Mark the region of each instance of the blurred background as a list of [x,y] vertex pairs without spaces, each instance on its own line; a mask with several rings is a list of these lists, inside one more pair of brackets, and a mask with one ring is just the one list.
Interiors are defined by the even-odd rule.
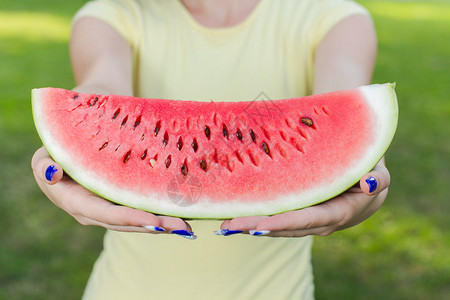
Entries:
[[[396,82],[400,109],[400,120],[397,133],[386,157],[392,178],[389,196],[382,208],[366,222],[355,227],[329,236],[315,238],[313,257],[317,299],[450,299],[450,173],[450,76],[450,1],[359,1],[372,12],[379,38],[379,54],[373,83]],[[80,299],[93,263],[102,248],[103,229],[82,226],[46,199],[34,182],[30,165],[32,155],[41,143],[34,129],[30,103],[31,88],[50,86],[70,89],[74,86],[68,54],[68,44],[71,16],[87,1],[75,0],[28,0],[12,1],[0,0],[0,299]]]

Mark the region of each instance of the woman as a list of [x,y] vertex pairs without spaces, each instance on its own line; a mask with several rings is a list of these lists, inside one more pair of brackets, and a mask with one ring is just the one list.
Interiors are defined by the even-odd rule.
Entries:
[[[252,100],[262,91],[273,99],[297,97],[309,94],[352,88],[370,83],[376,54],[376,37],[372,21],[365,9],[353,2],[341,0],[286,0],[282,1],[258,0],[181,0],[100,0],[87,3],[75,16],[70,47],[77,92],[130,95],[142,97],[195,100]],[[32,164],[37,183],[50,200],[70,214],[81,224],[102,226],[107,229],[104,249],[95,266],[84,295],[85,299],[171,299],[182,297],[190,299],[312,299],[314,290],[310,257],[312,235],[324,235],[356,225],[372,215],[382,204],[386,196],[390,178],[383,160],[369,173],[362,177],[359,185],[320,205],[269,217],[244,217],[223,221],[185,221],[178,218],[161,216],[113,204],[94,195],[65,176],[62,170],[42,147],[34,155]],[[194,242],[188,240],[195,237],[193,230],[200,237]],[[213,236],[214,232],[232,237]]]

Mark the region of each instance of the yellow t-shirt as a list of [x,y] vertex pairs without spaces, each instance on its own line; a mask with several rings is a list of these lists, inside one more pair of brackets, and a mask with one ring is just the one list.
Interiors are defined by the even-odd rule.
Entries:
[[[314,79],[313,68],[315,48],[330,29],[345,17],[355,14],[367,14],[366,10],[352,1],[338,0],[261,0],[247,18],[237,25],[225,28],[209,28],[201,25],[193,18],[180,1],[174,0],[98,0],[87,3],[75,16],[74,21],[82,17],[89,16],[103,20],[120,33],[132,46],[134,57],[134,92],[136,96],[147,97],[207,101],[231,101],[276,99],[303,96],[311,93]],[[219,229],[220,221],[190,221],[198,237],[196,241],[186,240],[178,236],[109,232],[105,236],[103,252],[96,263],[85,292],[84,299],[314,299],[314,288],[310,257],[312,238],[276,238],[236,235],[227,237],[215,236],[212,231]]]

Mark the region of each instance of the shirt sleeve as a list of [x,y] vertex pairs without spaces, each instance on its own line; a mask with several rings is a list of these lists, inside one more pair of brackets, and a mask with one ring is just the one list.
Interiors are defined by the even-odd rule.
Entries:
[[292,29],[294,33],[293,49],[298,53],[303,53],[306,86],[308,87],[307,94],[311,94],[314,81],[314,71],[315,53],[318,46],[331,29],[347,17],[358,14],[369,15],[369,13],[362,5],[350,0],[306,0],[298,2],[303,2],[299,15],[303,16],[301,20],[296,19],[293,23]]
[[130,0],[96,0],[87,2],[83,7],[81,7],[72,19],[72,26],[78,20],[84,17],[92,17],[103,21],[115,29],[123,38],[129,42],[132,47],[135,47],[140,33],[140,18],[139,9],[134,1]]
[[368,11],[361,5],[353,1],[343,0],[331,0],[327,1],[319,0],[315,2],[316,8],[311,11],[315,15],[310,18],[312,22],[311,26],[313,35],[311,37],[311,44],[314,53],[318,45],[330,30],[341,21],[350,16],[358,14],[370,15]]

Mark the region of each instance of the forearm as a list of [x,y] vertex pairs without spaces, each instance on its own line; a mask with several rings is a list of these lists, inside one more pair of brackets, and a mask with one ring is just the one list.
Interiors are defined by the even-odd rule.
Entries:
[[73,88],[73,90],[82,93],[98,94],[105,95],[113,94],[120,95],[132,96],[133,95],[131,91],[131,89],[117,89],[117,87],[114,87],[110,85],[93,82],[85,82],[80,84]]
[[[131,48],[127,41],[110,26],[102,21],[94,18],[82,18],[75,23],[72,34],[70,44],[70,54],[76,86],[73,90],[86,93],[108,94],[129,95],[133,95],[132,82],[132,55]],[[96,40],[96,47],[84,47],[93,40]]]

